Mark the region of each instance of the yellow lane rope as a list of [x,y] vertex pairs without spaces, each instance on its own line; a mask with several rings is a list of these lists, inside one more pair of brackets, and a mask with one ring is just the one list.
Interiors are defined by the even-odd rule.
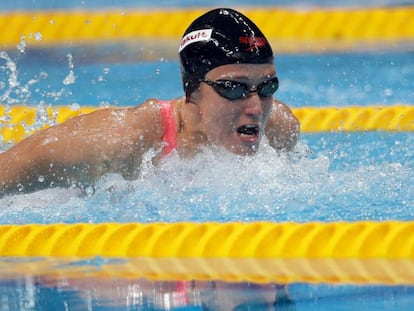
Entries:
[[[242,223],[161,223],[142,224],[130,223],[27,225],[0,225],[0,256],[5,257],[15,256],[67,258],[89,258],[97,256],[107,258],[125,258],[126,265],[109,264],[89,273],[95,273],[99,275],[118,275],[163,280],[189,279],[204,280],[247,281],[271,283],[298,282],[317,282],[371,284],[414,284],[414,222],[400,222],[392,221],[376,222],[363,221],[350,223],[280,223],[264,222]],[[23,269],[30,272],[30,261]]]
[[[0,48],[14,48],[23,42],[29,46],[52,46],[66,44],[77,44],[100,43],[119,41],[140,44],[140,39],[151,39],[152,43],[167,39],[173,39],[177,43],[185,29],[193,19],[205,12],[206,8],[190,8],[192,9],[148,10],[141,9],[109,10],[99,10],[35,11],[17,11],[1,12],[0,17],[0,28],[5,30],[0,37]],[[412,42],[414,35],[414,6],[404,6],[400,7],[374,8],[318,8],[306,10],[302,10],[273,7],[265,8],[245,7],[238,8],[255,21],[273,43],[276,50],[280,51],[304,49],[340,49],[381,43],[387,47],[391,43]]]
[[[410,105],[396,105],[394,106],[341,107],[314,107],[294,108],[293,111],[300,121],[301,125],[301,131],[304,133],[323,132],[340,131],[371,131],[375,130],[388,131],[414,131],[414,106]],[[74,110],[67,106],[61,106],[46,109],[46,115],[37,113],[35,107],[25,106],[14,106],[8,107],[0,105],[0,132],[3,142],[12,143],[18,142],[38,128],[33,128],[37,121],[42,123],[39,126],[49,122],[59,123],[77,115],[94,111],[99,108],[93,107],[84,107]]]

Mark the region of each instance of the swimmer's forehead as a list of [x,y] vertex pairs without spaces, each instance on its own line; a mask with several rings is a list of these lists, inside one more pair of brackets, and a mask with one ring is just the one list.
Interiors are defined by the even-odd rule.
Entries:
[[217,67],[207,73],[205,77],[212,77],[222,79],[233,79],[250,81],[251,80],[261,80],[270,78],[275,76],[276,72],[275,67],[271,64],[230,64]]

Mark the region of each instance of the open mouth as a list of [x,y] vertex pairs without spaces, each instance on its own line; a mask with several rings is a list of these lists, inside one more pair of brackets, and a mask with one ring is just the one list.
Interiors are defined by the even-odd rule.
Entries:
[[239,134],[244,136],[257,137],[259,134],[259,126],[255,125],[244,125],[237,128],[238,135]]

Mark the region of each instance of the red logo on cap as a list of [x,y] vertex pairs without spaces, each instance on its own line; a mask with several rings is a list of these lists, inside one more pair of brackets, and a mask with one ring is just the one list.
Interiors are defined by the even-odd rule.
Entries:
[[239,37],[239,43],[249,45],[247,49],[246,47],[246,51],[252,51],[259,48],[264,46],[267,44],[267,40],[263,37],[249,36],[245,37]]

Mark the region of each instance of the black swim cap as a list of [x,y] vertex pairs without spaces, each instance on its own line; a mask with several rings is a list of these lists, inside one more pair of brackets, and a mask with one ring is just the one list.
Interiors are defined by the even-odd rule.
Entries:
[[273,52],[271,47],[264,35],[254,23],[248,18],[239,12],[232,9],[224,8],[218,8],[210,11],[196,19],[188,28],[185,32],[180,43],[179,52],[181,64],[181,70],[184,90],[187,97],[196,90],[207,72],[221,65],[245,63],[254,64],[262,64],[273,63]]

